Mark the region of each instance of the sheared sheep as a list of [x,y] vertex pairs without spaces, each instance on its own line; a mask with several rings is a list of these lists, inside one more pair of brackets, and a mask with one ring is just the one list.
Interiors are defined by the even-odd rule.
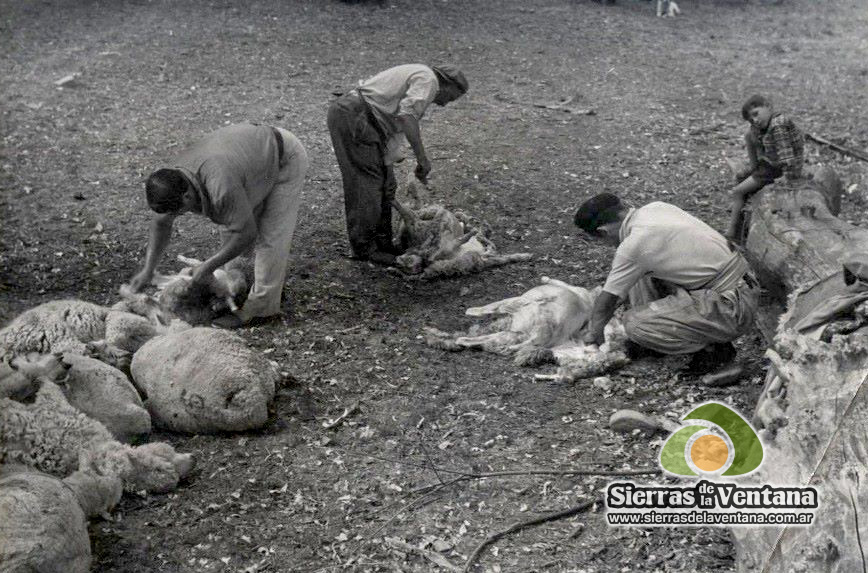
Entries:
[[178,454],[168,444],[150,444],[133,448],[117,442],[103,424],[81,412],[71,405],[58,385],[46,379],[39,379],[40,384],[32,403],[23,403],[7,398],[0,399],[0,463],[19,463],[59,477],[68,476],[77,469],[89,469],[101,475],[119,475],[128,491],[141,491],[162,492],[171,490],[193,468],[190,454]]
[[601,289],[597,287],[591,291],[543,276],[543,284],[529,290],[521,295],[486,305],[467,309],[466,314],[471,316],[505,315],[486,325],[475,325],[466,333],[447,333],[431,328],[426,328],[425,342],[432,346],[453,351],[471,348],[514,357],[516,365],[529,366],[549,362],[561,364],[564,375],[569,371],[574,373],[573,378],[593,376],[626,363],[626,357],[621,348],[625,339],[622,328],[615,319],[608,326],[607,343],[600,347],[586,346],[581,342],[581,336],[588,325],[593,304]]
[[134,383],[145,399],[145,405],[156,425],[175,431],[191,433],[205,433],[242,431],[260,427],[268,420],[267,406],[274,396],[279,375],[270,362],[248,347],[242,338],[229,332],[210,328],[194,328],[186,332],[161,336],[150,340],[134,355],[131,370]]
[[502,255],[497,253],[495,245],[460,212],[452,212],[440,205],[428,205],[414,210],[394,200],[393,205],[401,217],[398,235],[404,253],[396,258],[397,268],[406,274],[428,279],[470,274],[485,269],[531,259],[531,253],[521,253]]
[[14,473],[0,480],[0,572],[67,573],[87,573],[91,568],[91,550],[86,521],[87,517],[104,514],[116,505],[121,496],[121,482],[116,476],[101,476],[90,473],[76,472],[62,480],[40,473],[31,471]]

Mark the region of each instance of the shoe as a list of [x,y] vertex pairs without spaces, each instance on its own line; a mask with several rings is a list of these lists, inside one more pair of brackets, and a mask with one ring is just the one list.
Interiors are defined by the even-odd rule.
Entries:
[[699,376],[711,373],[732,362],[736,355],[735,347],[729,342],[724,343],[714,343],[693,354],[691,359],[681,372],[686,374]]
[[662,353],[644,347],[628,339],[625,343],[625,353],[630,360],[637,360],[641,358],[647,357],[660,358],[664,356]]
[[394,266],[396,263],[396,256],[390,253],[385,252],[377,250],[373,252],[369,255],[368,260],[373,263],[380,265],[389,266]]

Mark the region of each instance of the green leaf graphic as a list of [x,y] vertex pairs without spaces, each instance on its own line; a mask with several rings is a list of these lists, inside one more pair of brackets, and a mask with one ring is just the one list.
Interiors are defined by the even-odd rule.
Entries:
[[678,475],[697,475],[687,464],[685,456],[685,451],[686,445],[691,436],[701,430],[706,429],[704,426],[692,425],[680,429],[671,436],[664,445],[660,454],[660,464],[668,472]]
[[757,435],[747,422],[739,415],[724,405],[716,403],[709,403],[695,409],[685,416],[683,420],[694,419],[707,420],[719,426],[730,438],[735,450],[734,460],[730,466],[722,475],[728,476],[741,475],[751,472],[759,466],[763,458],[763,450],[762,445]]

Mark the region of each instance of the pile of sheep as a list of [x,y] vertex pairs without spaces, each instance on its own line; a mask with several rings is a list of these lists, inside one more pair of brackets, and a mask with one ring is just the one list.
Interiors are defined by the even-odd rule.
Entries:
[[[193,458],[162,442],[143,443],[153,427],[188,433],[234,432],[263,426],[279,375],[274,365],[249,349],[241,338],[225,331],[191,325],[208,320],[216,302],[210,293],[194,292],[187,274],[159,278],[163,286],[157,298],[122,290],[122,300],[110,308],[78,300],[53,301],[25,311],[0,331],[0,516],[0,571],[88,571],[91,552],[85,518],[110,511],[124,491],[160,493],[170,491],[193,469]],[[243,291],[246,285],[227,275],[221,278],[232,293]]]

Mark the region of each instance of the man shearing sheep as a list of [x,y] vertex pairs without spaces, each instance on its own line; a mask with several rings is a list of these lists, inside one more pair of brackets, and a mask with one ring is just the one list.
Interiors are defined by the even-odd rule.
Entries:
[[693,354],[686,373],[698,375],[715,372],[734,359],[736,352],[731,342],[751,329],[757,304],[757,284],[743,256],[731,250],[727,240],[710,226],[675,206],[662,202],[653,202],[638,208],[631,208],[612,193],[602,193],[585,201],[575,214],[575,224],[594,238],[617,247],[609,275],[594,306],[585,342],[598,345],[604,341],[604,328],[622,301],[629,300],[630,308],[624,313],[623,322],[629,340],[628,351],[636,357],[649,350],[664,354]]
[[409,141],[417,162],[415,176],[424,183],[432,167],[422,141],[419,123],[428,106],[433,103],[443,106],[461,97],[468,90],[468,83],[463,73],[453,65],[431,66],[407,64],[388,69],[364,81],[332,103],[328,111],[327,123],[342,176],[348,234],[354,258],[392,266],[400,253],[393,243],[391,203],[397,187],[392,165],[399,157],[404,136]]
[[174,160],[172,167],[157,170],[147,178],[146,191],[148,205],[156,214],[151,222],[149,243],[143,269],[131,279],[130,286],[135,293],[149,283],[169,243],[175,218],[187,212],[204,216],[222,227],[222,247],[195,269],[192,276],[192,283],[219,289],[213,274],[215,270],[239,256],[252,252],[255,257],[253,285],[243,306],[236,312],[218,318],[213,325],[225,328],[237,328],[253,321],[259,321],[280,315],[281,297],[292,239],[296,225],[304,180],[309,163],[305,148],[292,133],[284,129],[254,124],[239,124],[223,127],[209,134]]

